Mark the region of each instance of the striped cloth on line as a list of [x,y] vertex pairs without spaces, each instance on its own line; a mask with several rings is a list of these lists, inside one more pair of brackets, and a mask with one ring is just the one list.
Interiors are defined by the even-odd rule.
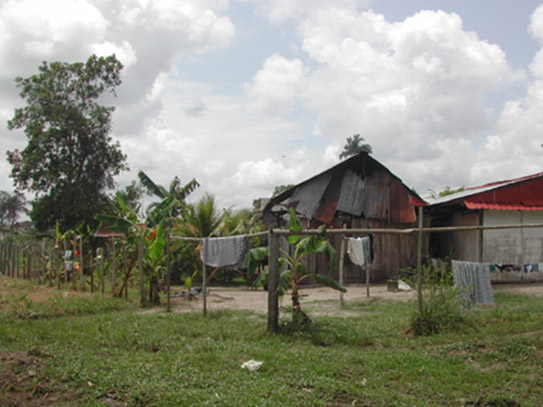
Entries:
[[214,267],[237,268],[245,268],[246,259],[249,248],[249,239],[244,235],[240,235],[239,236],[212,238],[204,238],[201,240],[202,248],[200,255],[202,262],[207,266]]

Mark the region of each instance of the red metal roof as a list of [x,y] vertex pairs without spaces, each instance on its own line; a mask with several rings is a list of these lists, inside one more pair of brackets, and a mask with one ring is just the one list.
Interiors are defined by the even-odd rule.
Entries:
[[535,206],[517,205],[509,204],[487,203],[474,203],[465,201],[467,209],[481,209],[504,210],[526,210],[539,211],[543,210],[543,206]]
[[465,191],[439,199],[433,202],[433,205],[439,204],[462,203],[469,209],[519,210],[543,210],[543,172],[511,180],[500,181],[476,187],[469,188]]

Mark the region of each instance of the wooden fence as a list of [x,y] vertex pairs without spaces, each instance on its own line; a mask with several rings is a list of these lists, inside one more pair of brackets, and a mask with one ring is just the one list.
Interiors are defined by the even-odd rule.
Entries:
[[[53,270],[60,270],[58,261],[62,261],[58,247],[55,248],[53,239],[19,241],[4,234],[4,238],[0,242],[0,270],[6,275],[13,277],[34,278],[43,283],[47,283],[51,286],[55,283],[60,289],[61,283],[61,273]],[[417,234],[417,298],[419,312],[422,312],[423,301],[422,284],[422,255],[423,237],[425,233],[434,233],[462,231],[534,228],[543,228],[543,224],[508,225],[490,226],[432,227],[423,227],[423,212],[420,206],[418,216],[418,227],[406,229],[330,229],[326,231],[326,235],[357,236],[373,234]],[[267,326],[269,331],[276,332],[278,328],[278,318],[279,314],[277,288],[279,280],[279,240],[280,236],[297,235],[313,235],[321,233],[315,229],[302,230],[293,232],[286,230],[273,228],[265,232],[247,235],[249,237],[267,237],[268,245],[268,293]],[[84,280],[83,275],[85,271],[90,277],[91,292],[95,288],[94,277],[96,265],[92,263],[94,256],[87,256],[88,261],[84,262],[82,257],[79,273],[68,273],[65,269],[63,276],[65,285],[71,280],[73,289],[77,289],[76,276],[79,276],[80,288],[84,288]],[[167,310],[170,311],[170,281],[171,269],[170,250],[171,240],[199,243],[202,239],[166,235],[166,272]],[[142,257],[143,251],[141,239],[138,245],[138,260],[137,269],[139,273],[141,303],[145,304],[145,299]],[[203,314],[207,314],[206,290],[207,278],[207,269],[204,265],[202,277]],[[106,256],[105,252],[96,258],[99,260],[98,268],[100,272],[100,289],[104,293],[104,263]],[[115,244],[112,240],[109,256],[113,254],[112,269],[112,286],[116,286]],[[80,255],[83,255],[83,246],[80,245]],[[125,287],[125,296],[129,286]]]

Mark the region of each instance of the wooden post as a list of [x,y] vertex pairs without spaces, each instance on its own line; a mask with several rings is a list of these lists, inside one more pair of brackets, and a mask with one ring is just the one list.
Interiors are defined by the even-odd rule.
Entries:
[[[342,235],[340,248],[339,269],[339,283],[342,287],[344,284],[344,265],[345,247],[345,243],[346,237]],[[343,307],[344,303],[344,294],[341,290],[339,295],[340,303],[340,307]],[[345,230],[345,226],[344,224],[344,228]]]
[[71,240],[71,245],[70,243],[72,258],[72,287],[74,291],[77,291],[77,278],[75,266],[75,260],[76,260],[75,256],[76,246],[77,248],[76,241],[76,236],[74,236],[74,240]]
[[106,252],[105,254],[105,248],[101,248],[102,250],[100,258],[100,279],[101,293],[104,294],[105,290],[105,275],[104,264]]
[[54,268],[54,256],[56,252],[55,251],[54,242],[53,240],[53,244],[49,252],[49,270],[48,275],[49,285],[51,288],[53,284],[52,277],[53,272]]
[[40,267],[41,279],[41,284],[45,284],[45,274],[47,266],[46,263],[46,242],[44,238],[41,243],[41,263]]
[[422,315],[423,311],[422,284],[423,277],[422,264],[422,244],[423,230],[422,232],[423,224],[423,207],[419,205],[418,210],[418,228],[417,251],[417,293],[418,309],[420,314]]
[[[90,284],[91,288],[90,289],[92,294],[94,291],[94,265],[93,261],[94,257],[95,256],[91,255],[89,259],[89,266],[90,280]],[[92,254],[92,250],[91,253]]]
[[167,232],[165,237],[166,243],[166,273],[167,295],[167,312],[171,312],[171,302],[170,298],[171,292],[171,269],[170,246],[170,236],[169,232]]
[[30,242],[29,245],[27,247],[27,261],[26,274],[26,278],[30,280],[32,277],[32,246]]
[[202,281],[202,289],[203,309],[203,313],[204,317],[207,316],[207,292],[206,294],[207,288],[207,268],[205,264],[203,264]]
[[63,258],[64,272],[64,284],[67,285],[68,279],[68,271],[66,265],[67,260],[66,257],[67,243],[65,238],[63,241],[64,252],[62,258]]
[[[55,269],[55,273],[56,279],[57,289],[60,289],[61,288],[61,284],[60,275],[61,265],[56,265],[59,256],[55,247],[54,261]],[[61,260],[61,262],[64,256],[62,255]],[[59,249],[60,251],[60,246]]]
[[271,227],[268,232],[268,266],[269,270],[268,275],[268,330],[272,332],[278,332],[278,324],[279,314],[277,289],[279,280],[279,269],[278,265],[279,247],[278,236],[273,233],[273,229]]
[[145,292],[144,282],[143,259],[143,241],[141,236],[139,236],[138,239],[138,263],[139,277],[140,299],[140,304],[143,308],[144,307],[146,303]]
[[80,273],[80,288],[83,292],[85,290],[84,279],[84,266],[83,245],[83,237],[80,233],[79,238],[79,253]]
[[372,266],[365,265],[364,268],[365,272],[366,284],[366,293],[367,297],[370,297],[370,267]]
[[116,245],[115,238],[111,238],[111,253],[110,257],[111,259],[112,279],[112,291],[114,294],[116,287],[117,278],[116,259]]

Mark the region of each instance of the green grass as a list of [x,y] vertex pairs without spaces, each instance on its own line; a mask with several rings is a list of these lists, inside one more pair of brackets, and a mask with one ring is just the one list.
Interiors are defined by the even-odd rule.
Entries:
[[[26,397],[40,405],[115,406],[492,406],[539,406],[543,397],[543,303],[540,298],[496,293],[496,307],[472,310],[461,329],[430,336],[416,337],[408,333],[409,319],[413,304],[389,302],[378,300],[370,302],[347,302],[346,309],[356,316],[342,318],[313,316],[320,304],[308,304],[306,309],[314,322],[308,330],[291,332],[283,319],[281,334],[266,334],[266,317],[245,311],[216,311],[204,318],[200,313],[177,314],[141,313],[135,305],[98,297],[91,297],[57,304],[53,307],[28,304],[28,300],[11,298],[9,307],[3,306],[0,311],[0,406]],[[250,358],[264,362],[259,372],[249,372],[239,367]],[[17,303],[32,308],[33,315],[15,311]],[[64,305],[66,312],[54,311]]]

